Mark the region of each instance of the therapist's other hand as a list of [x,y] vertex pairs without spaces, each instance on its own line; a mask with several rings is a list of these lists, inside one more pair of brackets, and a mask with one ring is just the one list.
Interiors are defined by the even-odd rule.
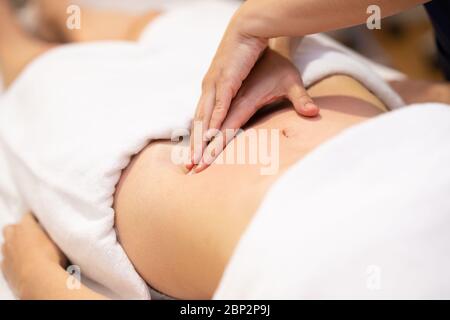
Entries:
[[26,214],[18,224],[7,226],[3,229],[4,242],[2,246],[3,261],[1,267],[6,279],[19,298],[23,295],[23,291],[26,284],[29,279],[37,274],[36,270],[44,268],[50,264],[57,264],[63,266],[68,263],[66,258],[56,245],[52,241],[45,232],[40,225],[31,214]]
[[302,116],[313,117],[318,115],[319,109],[314,103],[308,94],[304,86],[301,75],[296,66],[292,63],[290,59],[274,50],[268,48],[243,83],[238,93],[232,102],[230,107],[227,111],[224,121],[220,123],[221,134],[217,135],[208,145],[204,151],[203,157],[198,166],[194,168],[194,172],[198,173],[207,168],[220,154],[226,146],[234,137],[234,135],[226,134],[227,129],[237,130],[244,126],[257,111],[266,105],[286,99],[290,100],[297,112]]

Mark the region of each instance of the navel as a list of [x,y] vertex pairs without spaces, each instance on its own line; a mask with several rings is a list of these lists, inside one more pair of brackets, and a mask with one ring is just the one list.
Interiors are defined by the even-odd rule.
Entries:
[[295,129],[291,127],[286,127],[288,128],[283,128],[281,131],[281,133],[284,137],[289,138],[295,135],[297,130],[295,130]]

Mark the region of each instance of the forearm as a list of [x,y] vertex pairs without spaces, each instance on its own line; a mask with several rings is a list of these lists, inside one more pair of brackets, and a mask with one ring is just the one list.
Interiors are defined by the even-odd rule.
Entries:
[[381,9],[381,13],[382,17],[389,16],[410,8],[416,5],[428,2],[427,0],[307,0],[287,0],[283,1],[275,0],[248,0],[241,7],[235,16],[233,22],[242,34],[249,36],[260,38],[272,38],[284,36],[301,36],[348,27],[365,23],[368,17],[367,8],[371,5],[378,5]]
[[67,286],[67,280],[69,275],[60,265],[49,263],[41,263],[34,266],[19,292],[19,298],[27,300],[99,300],[107,298],[95,292],[80,284],[80,287],[71,289]]

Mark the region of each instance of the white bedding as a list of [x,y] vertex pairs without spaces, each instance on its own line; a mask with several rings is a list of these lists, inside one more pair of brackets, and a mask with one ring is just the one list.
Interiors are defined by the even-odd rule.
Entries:
[[289,170],[272,188],[238,246],[215,295],[217,299],[450,299],[450,105],[428,104],[407,107],[378,117],[348,130],[319,147]]
[[[32,209],[51,236],[74,263],[80,266],[83,275],[93,279],[122,297],[131,298],[150,298],[145,282],[137,274],[117,241],[113,223],[112,197],[122,169],[126,167],[131,156],[141,150],[151,139],[170,138],[173,129],[187,128],[200,92],[199,85],[230,17],[236,8],[236,2],[227,0],[199,2],[180,7],[159,18],[144,34],[141,43],[107,42],[69,46],[53,50],[32,63],[9,90],[0,99],[0,195],[1,223],[15,220],[28,208]],[[321,36],[312,36],[304,41],[300,49],[301,54],[297,62],[304,75],[306,85],[332,74],[346,73],[362,82],[392,109],[402,106],[402,101],[383,81],[379,68],[345,51]]]

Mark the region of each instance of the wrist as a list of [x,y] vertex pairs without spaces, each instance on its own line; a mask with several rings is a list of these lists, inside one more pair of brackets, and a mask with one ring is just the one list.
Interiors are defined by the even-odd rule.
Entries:
[[248,3],[244,3],[238,11],[234,15],[231,20],[229,24],[228,31],[237,35],[241,38],[256,39],[268,43],[270,37],[265,35],[263,31],[264,28],[268,28],[265,25],[265,19],[258,14],[258,10],[253,10],[252,7],[247,8]]
[[247,62],[249,68],[253,67],[256,62],[260,57],[268,46],[269,39],[255,36],[246,32],[243,26],[244,25],[239,15],[235,15],[229,25],[221,43],[220,52],[228,54],[228,57],[233,57],[237,60],[241,60],[241,62]]
[[25,300],[31,300],[39,298],[39,292],[42,292],[44,287],[48,286],[46,279],[49,275],[53,275],[64,270],[60,265],[51,261],[46,260],[42,260],[31,265],[24,267],[22,274],[21,281],[19,285],[18,292],[19,298]]

